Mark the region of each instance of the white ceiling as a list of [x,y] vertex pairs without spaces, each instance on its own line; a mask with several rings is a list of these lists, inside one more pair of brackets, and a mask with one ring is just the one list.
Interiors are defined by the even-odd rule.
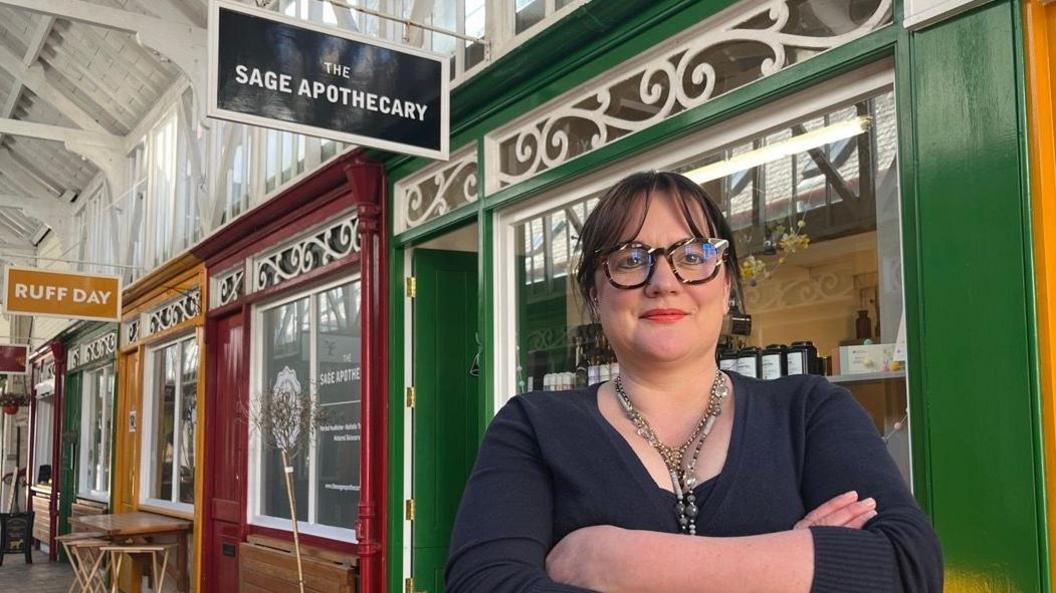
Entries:
[[[128,135],[180,77],[179,70],[165,58],[140,45],[131,34],[6,6],[0,2],[0,117],[121,136]],[[63,143],[21,136],[1,135],[0,140],[0,248],[28,248],[41,238],[50,224],[48,212],[72,212],[75,207],[68,201],[85,189],[98,170],[90,161],[66,149]],[[92,3],[169,20],[176,24],[206,25],[207,0],[87,0]]]

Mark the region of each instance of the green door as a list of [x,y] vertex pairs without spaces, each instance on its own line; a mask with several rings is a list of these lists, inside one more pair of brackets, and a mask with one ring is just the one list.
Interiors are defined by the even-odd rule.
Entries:
[[475,365],[478,348],[477,254],[473,253],[417,249],[414,253],[413,266],[417,292],[414,302],[413,323],[413,378],[416,394],[413,416],[413,477],[412,490],[415,503],[415,515],[412,527],[412,573],[417,591],[435,593],[443,592],[443,572],[454,517],[478,447],[479,372]]
[[[62,535],[70,532],[69,520],[72,510],[72,504],[77,492],[77,478],[79,458],[83,378],[83,372],[68,374],[63,396],[63,401],[60,466],[61,470],[57,530],[55,535]],[[59,557],[65,559],[64,551],[60,548]]]

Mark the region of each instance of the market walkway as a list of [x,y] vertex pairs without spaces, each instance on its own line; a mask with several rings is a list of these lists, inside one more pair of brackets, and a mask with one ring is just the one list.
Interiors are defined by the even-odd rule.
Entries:
[[4,565],[0,567],[0,592],[7,593],[67,593],[73,581],[73,573],[69,565],[65,563],[49,563],[45,554],[35,553],[33,558],[34,564],[25,564],[23,558],[19,556],[5,556]]

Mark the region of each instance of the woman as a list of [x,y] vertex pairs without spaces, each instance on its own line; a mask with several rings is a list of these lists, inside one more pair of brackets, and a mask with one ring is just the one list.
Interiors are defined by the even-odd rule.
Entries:
[[690,180],[675,173],[632,174],[607,192],[583,226],[577,282],[617,357],[621,371],[614,381],[574,391],[537,393],[512,398],[497,414],[485,435],[455,523],[446,573],[448,593],[493,593],[543,591],[784,593],[939,592],[942,588],[941,550],[935,534],[909,492],[869,417],[849,393],[820,377],[801,375],[765,382],[717,370],[715,351],[732,288],[740,282],[732,235],[718,207]]

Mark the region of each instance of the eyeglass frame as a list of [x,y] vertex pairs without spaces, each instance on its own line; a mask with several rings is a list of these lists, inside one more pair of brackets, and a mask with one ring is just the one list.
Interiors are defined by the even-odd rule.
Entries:
[[[674,276],[684,285],[700,285],[709,282],[718,276],[719,272],[727,262],[729,241],[725,239],[701,237],[694,236],[682,239],[666,247],[653,247],[647,244],[633,240],[608,248],[596,250],[594,254],[602,259],[602,266],[610,285],[618,289],[629,290],[637,289],[647,285],[656,271],[657,253],[663,253]],[[687,280],[680,275],[672,257],[673,251],[691,242],[704,240],[719,252],[719,261],[711,275],[706,278],[695,280]],[[644,280],[639,283],[631,285],[620,284],[615,281],[609,268],[609,256],[617,252],[631,247],[646,248],[646,253],[649,258],[649,269]]]

